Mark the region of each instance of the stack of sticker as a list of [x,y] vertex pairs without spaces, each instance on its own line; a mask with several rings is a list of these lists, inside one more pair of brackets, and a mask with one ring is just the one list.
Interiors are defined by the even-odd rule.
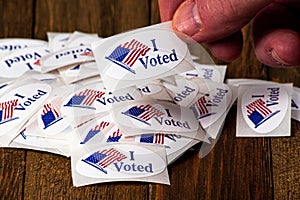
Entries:
[[[227,113],[238,95],[237,136],[281,136],[290,132],[291,101],[294,119],[299,119],[298,96],[294,95],[291,99],[292,85],[246,80],[230,80],[224,85],[226,66],[204,65],[194,61],[190,52],[191,47],[181,40],[171,29],[170,22],[139,29],[103,39],[94,34],[87,34],[79,32],[69,33],[48,33],[49,42],[25,39],[0,39],[0,147],[27,148],[55,153],[71,157],[73,184],[79,186],[111,181],[143,181],[169,184],[167,165],[173,162],[187,150],[201,141],[200,153],[202,157],[209,153],[221,133]],[[205,59],[210,58],[202,49],[200,63],[205,53]]]

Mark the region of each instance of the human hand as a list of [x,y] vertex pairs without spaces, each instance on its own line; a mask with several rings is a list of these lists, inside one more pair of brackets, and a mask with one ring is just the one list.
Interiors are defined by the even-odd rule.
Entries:
[[292,66],[300,65],[300,0],[170,0],[158,0],[160,9],[161,19],[163,21],[172,20],[173,28],[190,36],[198,42],[203,44],[210,49],[211,53],[216,57],[225,61],[231,61],[235,59],[240,55],[243,44],[243,40],[241,28],[247,24],[252,20],[253,24],[253,35],[255,51],[258,60],[266,65],[275,67]]

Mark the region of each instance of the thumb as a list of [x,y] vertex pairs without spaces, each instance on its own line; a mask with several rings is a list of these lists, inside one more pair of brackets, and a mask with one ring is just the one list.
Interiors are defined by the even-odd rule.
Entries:
[[190,36],[195,40],[199,42],[210,42],[218,40],[224,38],[233,34],[237,32],[250,21],[254,17],[256,13],[269,4],[275,0],[213,0],[215,1],[207,0],[187,0],[182,2],[175,12],[173,18],[173,28]]

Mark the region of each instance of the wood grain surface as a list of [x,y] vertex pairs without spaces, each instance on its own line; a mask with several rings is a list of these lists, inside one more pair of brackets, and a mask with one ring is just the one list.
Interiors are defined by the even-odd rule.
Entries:
[[[165,185],[136,182],[115,182],[88,186],[77,188],[72,186],[70,159],[61,156],[29,150],[0,148],[0,199],[24,199],[28,200],[49,199],[144,199],[158,200],[163,199],[181,200],[192,199],[228,199],[233,200],[260,199],[300,199],[300,123],[292,120],[292,136],[283,138],[235,138],[235,129],[236,107],[234,106],[228,114],[224,128],[220,137],[213,150],[205,157],[200,159],[197,145],[193,150],[189,150],[179,159],[168,167],[171,185]],[[14,37],[46,39],[46,32],[72,32],[76,30],[91,33],[96,33],[103,38],[122,32],[160,22],[157,1],[153,0],[14,0],[8,1],[0,0],[0,38]],[[283,82],[293,82],[295,86],[300,86],[300,72],[298,68],[284,69],[278,69],[270,68],[259,63],[256,59],[254,54],[251,36],[251,26],[249,25],[243,29],[244,39],[244,48],[241,56],[233,62],[228,64],[227,78],[253,78]],[[219,60],[214,60],[221,65]]]

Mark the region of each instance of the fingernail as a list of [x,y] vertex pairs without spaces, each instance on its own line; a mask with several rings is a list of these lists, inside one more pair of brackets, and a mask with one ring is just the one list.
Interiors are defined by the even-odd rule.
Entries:
[[180,32],[181,32],[190,36],[192,36],[196,33],[200,31],[201,26],[201,22],[197,5],[194,1],[185,1],[185,2],[181,4],[175,13],[173,19],[173,27]]
[[283,66],[292,66],[290,64],[286,62],[277,54],[275,50],[271,50],[271,55],[275,62],[280,65]]

